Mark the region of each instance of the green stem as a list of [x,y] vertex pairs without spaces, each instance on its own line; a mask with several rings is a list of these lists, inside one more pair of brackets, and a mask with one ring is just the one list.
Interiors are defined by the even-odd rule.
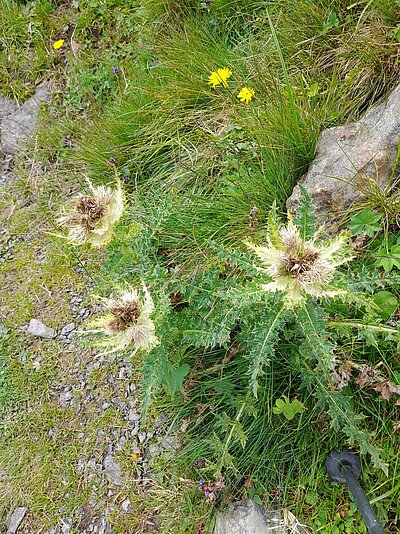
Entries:
[[[225,454],[228,453],[228,448],[232,439],[234,430],[235,430],[235,424],[233,424],[228,436],[224,444],[223,452],[221,460],[218,471],[220,471],[221,467],[222,467]],[[242,415],[244,409],[247,403],[246,399],[242,404],[239,410],[235,419],[235,422],[238,423]]]
[[349,321],[329,321],[326,323],[330,326],[339,326],[360,328],[382,333],[393,334],[400,334],[399,330],[389,327],[385,326],[381,326],[371,325],[355,322]]

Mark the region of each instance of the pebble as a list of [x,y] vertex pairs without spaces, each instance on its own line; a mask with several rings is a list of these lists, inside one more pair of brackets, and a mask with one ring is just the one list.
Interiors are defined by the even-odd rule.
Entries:
[[125,499],[121,504],[121,509],[126,513],[131,513],[133,512],[133,508],[130,500],[129,499]]
[[123,475],[119,463],[115,461],[112,455],[108,454],[105,458],[103,463],[105,471],[105,475],[110,482],[116,485],[122,485],[122,479]]
[[64,336],[65,336],[69,334],[73,331],[75,330],[75,323],[69,323],[61,329],[60,334]]
[[7,339],[9,336],[8,330],[5,326],[0,323],[0,336],[5,337]]
[[128,415],[128,421],[139,421],[140,419],[140,414],[138,414],[135,410],[131,409],[130,408]]
[[154,443],[153,443],[149,445],[148,452],[150,458],[154,458],[160,455],[162,451],[161,447],[158,445]]
[[27,329],[28,333],[35,337],[39,337],[49,339],[53,339],[57,335],[55,330],[51,328],[46,326],[43,322],[37,319],[31,319]]
[[9,520],[7,534],[15,534],[24,518],[27,511],[27,507],[17,507],[13,512]]
[[164,436],[158,436],[157,440],[161,446],[162,447],[166,450],[175,450],[179,449],[179,440],[177,436],[168,436],[162,437]]
[[73,396],[72,392],[70,391],[65,391],[61,393],[59,397],[59,401],[61,405],[67,407],[71,405],[72,404]]
[[146,441],[147,437],[145,432],[139,432],[138,435],[139,443],[142,444]]

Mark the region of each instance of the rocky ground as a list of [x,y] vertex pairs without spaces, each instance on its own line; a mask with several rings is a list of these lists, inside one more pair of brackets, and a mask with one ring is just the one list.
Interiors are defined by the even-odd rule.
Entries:
[[[141,426],[137,384],[130,359],[101,357],[92,348],[83,346],[78,334],[95,310],[90,297],[95,285],[82,260],[69,262],[64,258],[63,271],[68,271],[64,279],[46,283],[55,273],[50,270],[62,265],[63,257],[48,258],[54,251],[36,245],[36,240],[45,239],[46,222],[42,220],[32,197],[22,199],[21,188],[26,177],[20,176],[14,167],[16,159],[22,160],[22,168],[32,152],[20,156],[20,149],[35,131],[40,103],[49,97],[46,85],[39,87],[35,96],[18,109],[12,101],[1,98],[0,107],[2,159],[1,163],[0,186],[5,200],[1,212],[1,276],[0,338],[17,347],[12,356],[15,366],[28,376],[27,392],[33,381],[44,373],[43,394],[47,392],[46,413],[55,412],[58,426],[49,423],[44,434],[43,429],[30,433],[29,439],[54,445],[55,455],[60,442],[73,440],[74,452],[67,460],[75,476],[70,492],[82,490],[86,497],[79,506],[61,505],[75,497],[66,490],[58,501],[57,522],[31,500],[30,489],[23,481],[24,472],[15,487],[9,465],[0,471],[5,487],[12,488],[17,494],[8,495],[11,507],[7,507],[7,525],[4,531],[9,534],[17,532],[32,533],[45,532],[49,534],[76,532],[105,534],[110,532],[113,521],[119,524],[117,531],[150,532],[157,530],[157,519],[149,510],[138,517],[138,505],[131,502],[153,484],[149,462],[166,450],[171,450],[177,445],[174,436],[169,436],[164,417],[156,417],[150,427]],[[20,412],[7,415],[6,426],[17,427],[20,436],[31,431],[29,427],[24,430]],[[28,232],[18,232],[17,214],[29,217]],[[34,491],[53,498],[48,486],[39,486]],[[33,399],[31,405],[24,405],[21,409],[42,409]],[[64,478],[59,472],[50,483],[57,484]],[[26,297],[22,305],[22,297],[14,292],[20,286]],[[25,256],[26,246],[32,253],[32,257]],[[128,528],[120,525],[136,525]]]

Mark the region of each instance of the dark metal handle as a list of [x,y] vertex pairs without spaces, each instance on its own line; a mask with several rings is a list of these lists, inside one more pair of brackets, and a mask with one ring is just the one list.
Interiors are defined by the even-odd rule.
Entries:
[[349,489],[365,522],[369,533],[372,534],[386,534],[379,522],[377,517],[357,479],[353,472],[352,466],[348,463],[344,462],[339,462],[339,470],[345,479]]

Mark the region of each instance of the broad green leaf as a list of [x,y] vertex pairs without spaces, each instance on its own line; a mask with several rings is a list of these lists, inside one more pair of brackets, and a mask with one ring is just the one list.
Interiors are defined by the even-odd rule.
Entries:
[[382,214],[374,212],[369,208],[365,208],[364,210],[351,217],[349,225],[348,225],[353,234],[354,235],[358,235],[364,232],[370,237],[373,237],[375,233],[381,229],[380,221],[382,218]]
[[288,398],[285,394],[282,399],[277,399],[275,403],[277,405],[273,409],[274,414],[284,414],[285,418],[289,420],[293,419],[296,414],[304,412],[305,408],[304,404],[299,401],[295,398],[291,403]]
[[373,300],[378,307],[377,314],[384,320],[389,319],[393,313],[394,313],[398,306],[398,301],[396,297],[391,293],[387,291],[380,291],[373,296]]
[[165,375],[163,379],[163,385],[166,391],[170,396],[178,392],[183,390],[183,382],[186,376],[190,370],[190,365],[185,364],[175,369],[170,369]]
[[400,245],[392,245],[388,251],[386,246],[380,247],[374,256],[378,259],[375,262],[375,266],[384,268],[385,272],[389,272],[395,267],[400,269]]

